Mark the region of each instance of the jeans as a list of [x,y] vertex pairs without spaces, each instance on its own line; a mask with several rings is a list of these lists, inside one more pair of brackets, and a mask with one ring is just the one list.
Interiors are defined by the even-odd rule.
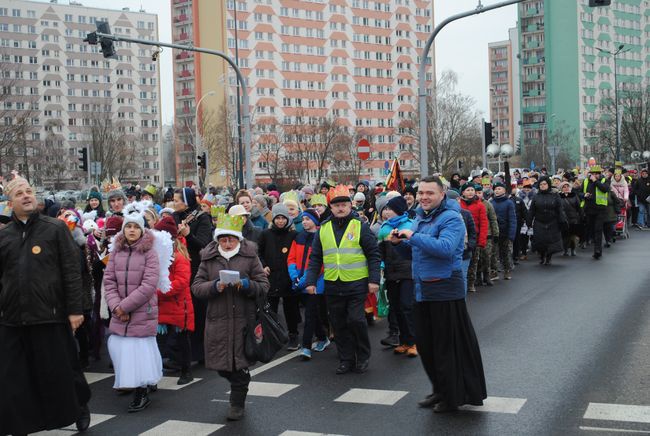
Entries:
[[321,341],[327,338],[326,324],[324,319],[321,319],[322,308],[325,304],[325,299],[324,295],[318,295],[302,294],[301,298],[305,307],[304,314],[305,319],[302,342],[302,347],[304,348],[311,349],[312,341],[313,337],[316,336],[317,340]]
[[390,311],[395,313],[398,321],[399,328],[400,344],[411,346],[415,344],[414,329],[412,317],[412,311],[414,300],[414,285],[413,280],[407,279],[408,280],[390,281],[386,281],[388,299],[390,307]]
[[465,291],[465,296],[467,295],[468,287],[468,272],[471,260],[471,258],[467,258],[469,259],[463,259],[462,264],[462,269],[464,281]]
[[638,204],[638,213],[637,224],[642,227],[645,227],[647,224],[647,217],[648,205],[639,201]]

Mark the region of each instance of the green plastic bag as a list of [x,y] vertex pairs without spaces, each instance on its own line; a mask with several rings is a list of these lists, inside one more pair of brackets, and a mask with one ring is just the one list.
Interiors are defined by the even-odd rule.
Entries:
[[384,282],[382,282],[380,288],[378,292],[377,301],[377,307],[378,317],[383,318],[388,317],[389,308],[389,304],[387,296],[387,290]]

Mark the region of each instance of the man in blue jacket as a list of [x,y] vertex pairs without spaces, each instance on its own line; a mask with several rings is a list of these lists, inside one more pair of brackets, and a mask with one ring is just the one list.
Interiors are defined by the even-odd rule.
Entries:
[[512,278],[511,273],[513,266],[512,254],[513,246],[513,242],[517,234],[517,218],[515,208],[515,204],[506,194],[506,189],[504,184],[497,181],[494,185],[494,196],[490,201],[496,213],[499,228],[498,251],[498,255],[503,268],[504,280],[509,280]]
[[479,345],[466,307],[462,263],[463,252],[465,247],[465,225],[457,202],[446,198],[443,182],[437,177],[426,177],[420,183],[418,189],[420,204],[417,213],[414,231],[405,229],[393,232],[390,240],[403,255],[411,255],[416,304],[414,308],[416,343],[425,370],[433,386],[433,392],[418,404],[422,407],[434,407],[434,411],[438,413],[453,411],[463,404],[482,405],[487,395]]

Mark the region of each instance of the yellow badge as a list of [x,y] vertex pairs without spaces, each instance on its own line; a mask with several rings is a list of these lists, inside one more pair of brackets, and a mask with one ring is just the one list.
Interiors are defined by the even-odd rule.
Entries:
[[287,247],[283,247],[282,249],[282,253],[286,253],[288,252],[288,248]]
[[36,255],[40,254],[41,252],[42,251],[40,246],[36,245],[32,247],[32,253]]

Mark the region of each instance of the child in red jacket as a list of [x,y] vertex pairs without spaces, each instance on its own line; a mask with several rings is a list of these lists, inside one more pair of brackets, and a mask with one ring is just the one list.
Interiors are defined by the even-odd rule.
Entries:
[[163,293],[158,289],[159,318],[158,323],[158,340],[161,351],[169,347],[170,342],[175,344],[177,354],[175,360],[180,364],[181,374],[176,384],[181,385],[189,383],[193,380],[191,373],[191,355],[190,334],[194,329],[194,312],[190,290],[191,267],[189,254],[185,245],[177,236],[177,225],[172,217],[165,216],[156,224],[155,229],[159,231],[166,231],[171,235],[174,245],[173,261],[169,269],[169,278],[171,285],[169,292]]

